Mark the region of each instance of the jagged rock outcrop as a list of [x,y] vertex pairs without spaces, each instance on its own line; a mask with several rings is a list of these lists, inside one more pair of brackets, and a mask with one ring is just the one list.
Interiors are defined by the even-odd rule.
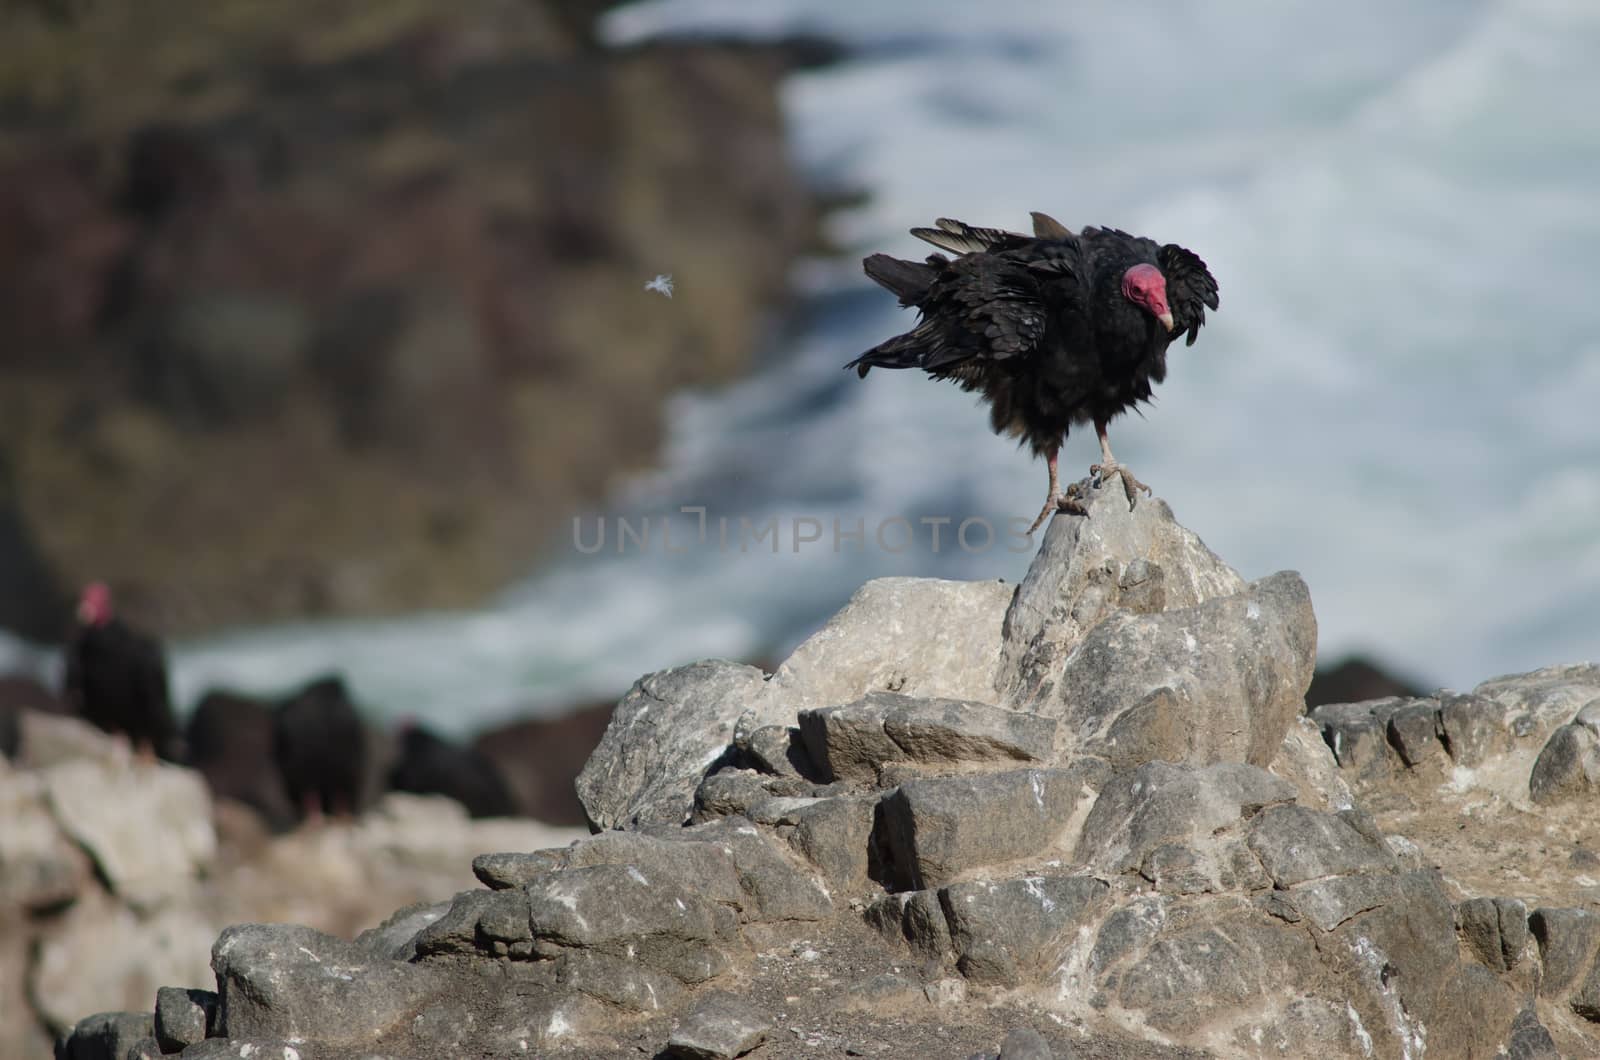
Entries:
[[[216,945],[217,1007],[164,993],[171,1021],[211,1035],[182,1054],[200,1056],[231,1037],[422,1058],[444,1050],[494,1056],[788,1056],[814,1049],[877,1057],[1114,1055],[1134,1057],[1591,1055],[1600,1049],[1600,908],[1581,869],[1600,865],[1574,843],[1562,883],[1499,857],[1500,831],[1483,809],[1504,790],[1528,845],[1553,834],[1529,780],[1562,730],[1588,727],[1600,670],[1575,666],[1489,682],[1470,695],[1320,707],[1307,721],[1293,712],[1312,673],[1315,627],[1305,586],[1289,572],[1245,584],[1154,501],[1129,512],[1120,489],[1094,495],[1088,518],[1057,516],[1023,587],[875,581],[773,676],[713,661],[646,676],[623,703],[586,773],[583,795],[592,820],[614,826],[562,848],[485,853],[472,863],[482,888],[407,910],[353,944],[285,926],[232,928]],[[1487,827],[1489,855],[1462,862],[1424,798],[1452,790],[1474,797],[1448,820],[1451,836]]]

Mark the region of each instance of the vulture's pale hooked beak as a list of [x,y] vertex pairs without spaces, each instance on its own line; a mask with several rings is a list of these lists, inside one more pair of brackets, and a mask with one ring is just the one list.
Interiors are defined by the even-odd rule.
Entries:
[[1167,331],[1171,332],[1175,329],[1175,325],[1173,317],[1170,311],[1160,314],[1157,318]]

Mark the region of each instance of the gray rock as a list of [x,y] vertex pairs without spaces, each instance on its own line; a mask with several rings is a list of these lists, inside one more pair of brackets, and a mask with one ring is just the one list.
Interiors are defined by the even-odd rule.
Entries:
[[1585,1019],[1600,1024],[1600,962],[1593,962],[1584,980],[1570,1000],[1570,1005],[1573,1011]]
[[[530,925],[530,902],[527,890],[502,890],[498,891],[470,891],[457,894],[446,911],[416,932],[410,945],[418,957],[425,958],[442,955],[482,955],[494,957],[531,956],[534,937]],[[541,878],[528,886],[537,888]]]
[[1386,737],[1406,766],[1414,768],[1431,760],[1446,758],[1440,736],[1439,706],[1435,700],[1419,700],[1400,707],[1389,715]]
[[1193,762],[1242,761],[1265,767],[1277,753],[1285,734],[1300,712],[1314,666],[1316,625],[1307,588],[1296,573],[1282,572],[1251,584],[1243,592],[1152,616],[1118,610],[1093,627],[1062,666],[1053,697],[1037,702],[1037,712],[1060,718],[1065,749],[1102,756],[1120,770],[1154,760]]
[[161,1060],[165,1054],[157,1040],[153,1037],[147,1037],[137,1041],[124,1052],[121,1060]]
[[1591,796],[1600,786],[1600,738],[1586,725],[1568,724],[1556,728],[1534,762],[1529,781],[1530,796],[1535,803],[1546,804]]
[[1439,695],[1439,714],[1443,743],[1456,764],[1470,768],[1481,765],[1493,755],[1509,748],[1510,736],[1503,724],[1504,708],[1490,700],[1471,694],[1465,695],[1445,692]]
[[992,774],[918,779],[903,784],[882,801],[882,828],[893,865],[889,867],[899,889],[920,889],[940,886],[967,870],[1043,853],[1060,844],[1074,808],[1085,793],[1085,771],[1078,769],[1031,769]]
[[30,770],[43,771],[60,764],[81,760],[90,760],[106,766],[128,766],[131,756],[125,743],[120,743],[91,723],[75,716],[25,709],[20,715],[21,752],[18,764]]
[[563,865],[563,850],[544,850],[527,853],[514,852],[481,854],[472,860],[473,873],[485,886],[496,890],[517,888],[523,886],[534,878]]
[[694,823],[700,823],[724,816],[751,816],[751,807],[772,797],[760,774],[747,770],[724,769],[703,779],[695,791],[690,820]]
[[802,778],[816,775],[820,772],[809,756],[797,727],[786,725],[765,725],[746,731],[741,727],[736,728],[735,745],[749,762],[765,774],[794,778]]
[[1534,746],[1543,746],[1557,727],[1571,721],[1584,707],[1600,698],[1600,667],[1592,663],[1549,667],[1524,674],[1500,676],[1481,683],[1472,693],[1476,697],[1491,701],[1500,709],[1504,725],[1516,742],[1530,743]]
[[1503,1051],[1508,1060],[1563,1060],[1549,1031],[1539,1019],[1536,1008],[1530,1003],[1520,1011],[1514,1021]]
[[[1455,935],[1453,907],[1437,875],[1430,872],[1416,872],[1388,878],[1397,888],[1380,905],[1347,919],[1318,943],[1319,950],[1334,954],[1343,945],[1353,964],[1345,973],[1347,984],[1381,1003],[1388,1012],[1385,1023],[1408,1026],[1407,1020],[1430,1026],[1454,1000],[1442,985],[1451,981],[1453,970],[1459,967],[1459,944]],[[1363,882],[1384,881],[1386,877],[1355,877]]]
[[1275,921],[1236,916],[1208,917],[1207,922],[1178,930],[1167,929],[1108,984],[1122,1008],[1138,1011],[1145,1020],[1168,1035],[1192,1033],[1197,1027],[1223,1014],[1255,1003],[1296,978],[1295,963],[1309,948],[1298,929]]
[[872,865],[871,845],[877,800],[869,798],[838,797],[818,801],[798,814],[794,831],[790,837],[790,844],[819,869],[830,887],[836,891],[855,892],[867,886]]
[[48,806],[43,781],[37,773],[14,770],[0,758],[0,819],[6,823],[0,830],[0,910],[40,911],[63,905],[79,894],[92,877],[92,866],[87,856],[59,827]]
[[153,1037],[153,1019],[149,1012],[102,1012],[80,1019],[66,1037],[57,1055],[64,1060],[123,1060],[128,1051],[144,1039]]
[[316,1060],[319,1054],[303,1042],[294,1045],[282,1038],[264,1038],[211,1038],[185,1049],[181,1055],[184,1060]]
[[1378,784],[1387,780],[1391,774],[1394,758],[1387,738],[1388,718],[1407,700],[1392,698],[1351,704],[1324,704],[1312,710],[1309,716],[1319,727],[1339,766],[1359,786]]
[[775,672],[769,684],[771,724],[792,724],[800,711],[851,703],[872,692],[885,691],[920,697],[993,702],[995,666],[1000,653],[1001,625],[1016,588],[1001,582],[971,582],[891,576],[866,582],[824,627],[801,644]]
[[1296,805],[1273,806],[1258,815],[1251,825],[1248,842],[1275,885],[1286,887],[1322,877],[1395,872],[1399,867],[1384,845],[1363,834],[1343,818]]
[[654,824],[681,825],[693,809],[694,793],[710,766],[729,750],[736,722],[761,697],[766,674],[755,668],[713,659],[641,677],[617,706],[604,736],[577,779],[576,789],[592,827],[598,830]]
[[1088,518],[1052,519],[1042,544],[1005,615],[1003,647],[994,686],[1004,706],[1037,711],[1043,703],[1060,699],[1055,686],[1063,664],[1097,624],[1121,607],[1139,614],[1158,606],[1170,610],[1190,608],[1214,598],[1240,593],[1245,582],[1194,535],[1175,521],[1169,507],[1157,498],[1130,511],[1113,489],[1094,492]]
[[1496,972],[1506,971],[1518,965],[1529,936],[1527,908],[1521,900],[1512,898],[1473,898],[1460,903],[1456,908],[1456,918],[1459,931],[1471,950],[1485,966]]
[[353,942],[375,956],[386,959],[408,961],[418,956],[416,941],[419,933],[446,915],[453,908],[453,901],[415,903],[399,909],[378,926],[361,932]]
[[1154,761],[1105,783],[1083,826],[1076,853],[1076,860],[1107,876],[1140,870],[1153,849],[1174,842],[1194,848],[1213,848],[1212,835],[1267,806],[1290,802],[1296,797],[1293,785],[1260,769],[1241,763],[1223,763],[1202,768]]
[[1298,792],[1298,801],[1305,805],[1328,811],[1344,810],[1354,805],[1354,796],[1318,726],[1308,716],[1300,715],[1291,725],[1276,756],[1268,767],[1269,771],[1295,785]]
[[620,1008],[637,1012],[653,1012],[676,1005],[685,992],[677,979],[632,960],[590,950],[573,950],[560,958],[557,976],[561,985]]
[[164,1052],[177,1052],[206,1038],[216,1010],[218,999],[214,991],[174,987],[161,987],[157,992],[153,1026],[155,1038]]
[[149,1010],[160,986],[204,987],[214,982],[207,958],[217,930],[201,910],[190,904],[174,904],[140,917],[99,888],[91,888],[52,922],[52,930],[42,938],[27,974],[29,996],[53,1030],[69,1028],[81,1014],[111,1004],[127,1011]]
[[726,995],[713,995],[697,1003],[669,1038],[668,1054],[695,1060],[730,1060],[754,1050],[766,1040],[772,1029],[772,1021],[756,1007],[743,1000]]
[[811,759],[820,765],[827,778],[871,782],[885,763],[903,761],[937,764],[1044,762],[1053,752],[1056,724],[1052,719],[994,707],[980,702],[917,698],[894,693],[872,693],[849,704],[801,712],[800,731]]
[[162,763],[105,764],[80,759],[54,766],[43,772],[50,805],[63,830],[87,850],[115,893],[136,908],[148,909],[188,896],[198,873],[211,863],[216,853],[209,792],[199,773]]
[[723,945],[736,932],[732,914],[693,889],[670,879],[651,878],[634,866],[604,864],[563,870],[530,883],[526,889],[531,929],[536,943],[550,943],[562,948],[580,948],[638,961],[688,984],[703,982],[726,971],[731,961]]
[[1534,910],[1529,919],[1529,929],[1537,941],[1542,964],[1538,993],[1541,998],[1558,998],[1563,996],[1579,982],[1589,968],[1600,946],[1600,915],[1583,908],[1541,908]]
[[1303,916],[1324,932],[1330,932],[1356,917],[1402,898],[1407,890],[1406,878],[1396,875],[1360,875],[1356,876],[1335,876],[1311,880],[1291,887],[1283,896]]
[[916,699],[896,695],[898,703],[883,719],[884,732],[914,761],[928,763],[1026,763],[1048,761],[1054,747],[1056,722],[1038,715],[1016,712],[976,702],[941,699]]
[[1044,1037],[1030,1028],[1013,1028],[1007,1035],[1001,1047],[998,1060],[1055,1060],[1055,1057]]
[[1105,919],[1100,927],[1090,956],[1089,970],[1095,980],[1105,979],[1107,972],[1127,959],[1145,950],[1167,924],[1167,901],[1145,896],[1118,905]]
[[564,867],[579,868],[602,865],[612,865],[634,868],[654,881],[694,890],[700,896],[713,902],[731,906],[744,905],[745,898],[740,881],[740,870],[733,843],[698,837],[704,834],[698,830],[667,830],[660,835],[625,832],[604,833],[581,840],[560,852]]
[[938,960],[952,953],[952,943],[948,924],[938,890],[922,890],[882,895],[868,905],[864,918],[886,938],[907,943],[920,957]]
[[874,782],[881,766],[887,763],[908,760],[908,756],[884,730],[884,720],[904,696],[880,693],[846,704],[806,710],[799,714],[799,729],[810,758],[818,764],[824,777],[832,780]]
[[1067,946],[1076,939],[1080,927],[1104,901],[1110,890],[1105,882],[1090,877],[1030,876],[1006,881],[953,884],[940,891],[940,901],[947,920],[959,970],[969,981],[1012,986],[1037,979],[1054,970]]
[[812,875],[795,864],[769,835],[744,818],[730,817],[685,829],[679,835],[683,840],[717,844],[731,852],[738,878],[740,918],[747,922],[825,920],[834,913],[834,905],[828,893]]
[[368,1046],[403,1025],[445,987],[443,981],[428,967],[377,959],[356,945],[303,926],[254,924],[228,927],[211,950],[219,997],[214,1034],[230,1038],[301,1038],[332,1048]]

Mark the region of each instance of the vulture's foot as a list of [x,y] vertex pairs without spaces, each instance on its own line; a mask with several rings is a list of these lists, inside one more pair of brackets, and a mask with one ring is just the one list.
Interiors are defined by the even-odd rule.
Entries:
[[1139,480],[1124,466],[1116,462],[1093,464],[1090,469],[1097,479],[1097,485],[1103,487],[1113,474],[1121,477],[1131,512],[1136,506],[1140,490],[1148,496],[1152,493],[1151,488]]
[[1064,492],[1052,492],[1032,524],[1026,529],[1025,534],[1031,536],[1053,512],[1063,512],[1084,516],[1089,514],[1086,506],[1080,498],[1081,490],[1078,483],[1071,483]]

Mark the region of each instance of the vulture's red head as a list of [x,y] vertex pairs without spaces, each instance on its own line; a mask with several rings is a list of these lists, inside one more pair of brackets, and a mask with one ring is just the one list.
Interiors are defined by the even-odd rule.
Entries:
[[84,625],[93,627],[102,626],[112,619],[112,600],[110,588],[103,582],[97,582],[87,584],[82,591],[77,607],[77,619]]
[[1175,325],[1167,300],[1166,279],[1154,265],[1138,264],[1128,269],[1123,276],[1122,293],[1130,301],[1146,310],[1158,319],[1169,332],[1173,330]]

